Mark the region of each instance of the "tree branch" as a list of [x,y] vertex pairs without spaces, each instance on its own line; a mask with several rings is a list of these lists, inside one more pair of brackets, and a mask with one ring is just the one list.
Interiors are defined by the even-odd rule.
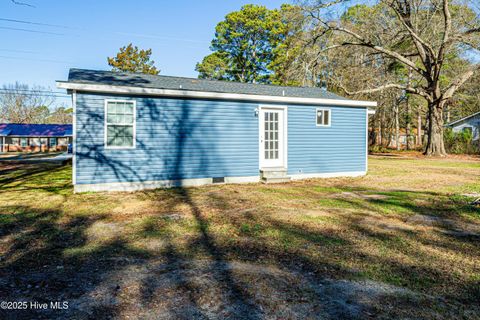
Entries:
[[444,33],[443,37],[442,44],[440,47],[437,59],[441,62],[443,61],[446,48],[448,44],[452,26],[451,16],[449,8],[449,1],[447,0],[443,0],[443,4],[444,26]]
[[471,68],[463,74],[450,84],[450,85],[445,91],[442,96],[442,100],[446,100],[452,98],[455,92],[467,81],[477,72],[480,71],[480,63],[473,68]]
[[410,93],[419,95],[429,100],[430,96],[424,91],[410,86],[405,86],[400,84],[392,83],[370,89],[365,89],[357,91],[350,91],[340,84],[337,83],[342,90],[348,95],[366,94],[373,93],[386,90],[387,89],[392,89],[390,88],[403,90]]
[[373,43],[367,40],[358,34],[350,30],[345,28],[326,24],[329,29],[345,33],[355,38],[360,42],[356,43],[348,43],[345,45],[357,45],[367,47],[379,52],[383,53],[393,58],[410,67],[415,71],[424,77],[428,77],[427,72],[421,68],[418,67],[414,62],[410,60],[406,57],[399,53],[380,46]]
[[392,4],[394,3],[390,3],[389,5],[395,13],[402,24],[406,30],[407,30],[416,46],[420,56],[424,64],[427,63],[427,57],[425,52],[425,48],[431,56],[434,56],[434,51],[432,47],[417,34],[414,30],[410,20],[411,16],[410,12],[403,14],[398,10],[399,9]]
[[468,30],[463,33],[465,35],[469,35],[475,33],[480,33],[480,27],[478,28],[476,28]]

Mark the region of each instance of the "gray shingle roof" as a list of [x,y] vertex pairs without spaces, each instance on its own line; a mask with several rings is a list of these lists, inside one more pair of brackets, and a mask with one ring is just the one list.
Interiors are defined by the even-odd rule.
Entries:
[[450,127],[462,122],[471,118],[478,116],[480,116],[480,112],[477,112],[465,117],[451,122],[445,125]]
[[184,90],[211,92],[245,94],[253,95],[276,96],[315,98],[342,100],[349,100],[320,88],[302,87],[294,87],[270,85],[220,81],[190,78],[158,75],[150,75],[135,73],[127,73],[104,71],[81,69],[70,69],[68,82],[74,83],[140,87],[145,88]]

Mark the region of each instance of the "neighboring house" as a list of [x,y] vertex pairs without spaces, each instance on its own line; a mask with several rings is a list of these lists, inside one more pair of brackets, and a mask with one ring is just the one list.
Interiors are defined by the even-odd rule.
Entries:
[[318,88],[287,87],[138,74],[130,74],[102,71],[71,69],[68,81],[58,81],[56,85],[72,94],[74,111],[73,170],[73,183],[75,192],[94,191],[135,190],[168,186],[187,186],[217,183],[259,182],[262,178],[268,182],[279,182],[295,179],[319,177],[359,176],[367,173],[367,139],[369,107],[376,107],[376,102],[348,100]]
[[455,121],[451,122],[445,126],[447,127],[451,127],[454,132],[469,131],[472,133],[473,139],[474,142],[479,140],[480,134],[480,112],[478,112],[471,115]]
[[[406,149],[407,145],[407,137],[409,137],[410,143],[410,148],[414,148],[417,146],[422,144],[422,141],[418,141],[417,130],[416,128],[412,128],[409,135],[407,135],[406,130],[407,129],[401,128],[400,127],[399,134],[399,142],[400,149]],[[393,132],[389,135],[390,139],[388,146],[390,148],[397,148],[397,144],[395,134],[395,132]]]
[[0,152],[34,152],[57,151],[66,151],[72,139],[72,125],[60,124],[19,124],[5,123],[0,125]]

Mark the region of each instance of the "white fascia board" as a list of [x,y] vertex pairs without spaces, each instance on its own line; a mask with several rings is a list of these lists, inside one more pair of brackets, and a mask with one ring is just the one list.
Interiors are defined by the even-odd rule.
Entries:
[[123,86],[89,84],[85,84],[62,81],[57,81],[57,88],[90,92],[109,93],[119,94],[142,95],[163,96],[167,97],[188,98],[215,99],[248,101],[265,102],[291,103],[300,104],[330,105],[354,107],[376,107],[378,102],[368,101],[344,100],[317,98],[287,97],[260,95],[209,92],[184,90],[161,89]]
[[480,112],[477,112],[468,116],[455,121],[451,122],[447,124],[444,125],[446,126],[453,126],[457,124],[470,118],[474,117],[478,115],[480,115]]

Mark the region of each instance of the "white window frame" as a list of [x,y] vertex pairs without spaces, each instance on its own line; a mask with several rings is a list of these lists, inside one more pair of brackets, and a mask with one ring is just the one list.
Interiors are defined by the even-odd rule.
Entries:
[[[58,145],[58,139],[55,137],[50,137],[48,143],[50,147],[57,147]],[[52,143],[51,144],[52,140],[56,142],[55,143],[53,146]]]
[[[104,106],[104,148],[107,149],[119,150],[120,149],[135,149],[136,147],[136,100],[131,100],[111,99],[105,99]],[[108,122],[107,124],[108,104],[109,102],[132,103],[133,103],[133,145],[131,146],[108,146],[107,143],[107,130]],[[114,125],[116,124],[111,124]]]
[[[316,108],[315,113],[315,122],[317,127],[330,127],[331,125],[332,110],[329,108]],[[328,111],[328,123],[327,125],[323,124],[318,124],[318,111]],[[324,113],[323,114],[324,116]]]

